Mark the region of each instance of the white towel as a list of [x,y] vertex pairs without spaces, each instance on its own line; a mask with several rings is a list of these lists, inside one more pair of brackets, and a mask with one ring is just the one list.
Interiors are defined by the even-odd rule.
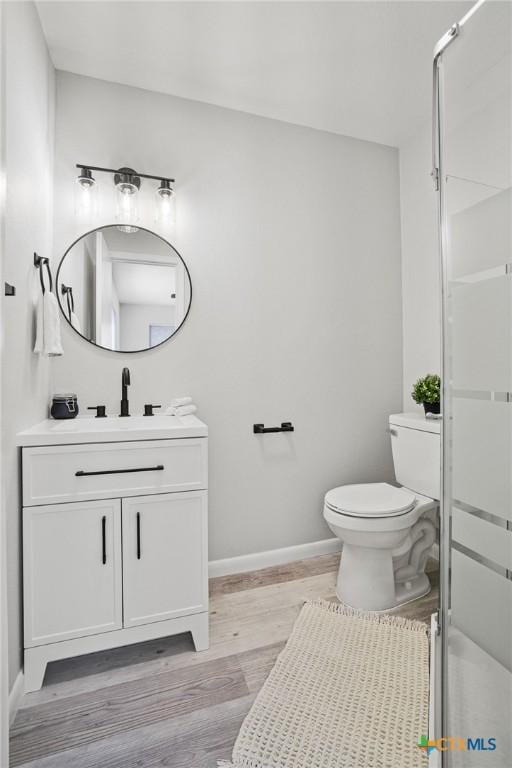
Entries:
[[44,335],[43,316],[43,295],[41,292],[38,296],[38,299],[36,309],[36,338],[34,348],[34,352],[39,354],[43,354]]
[[183,396],[185,397],[174,398],[176,399],[171,400],[170,405],[171,408],[175,408],[177,407],[189,405],[193,403],[192,397],[188,396]]
[[175,407],[170,407],[166,409],[166,413],[170,415],[179,416],[184,416],[192,414],[197,411],[197,407],[191,403],[190,405],[186,405]]
[[81,334],[82,334],[81,325],[79,320],[76,314],[72,310],[70,320],[71,324],[76,331]]
[[183,416],[192,414],[197,411],[197,407],[192,404],[175,407],[174,411],[176,416]]
[[39,295],[36,311],[36,339],[34,347],[34,352],[44,355],[51,356],[59,356],[63,355],[63,350],[61,342],[60,325],[60,315],[57,300],[54,294],[46,289],[44,295]]

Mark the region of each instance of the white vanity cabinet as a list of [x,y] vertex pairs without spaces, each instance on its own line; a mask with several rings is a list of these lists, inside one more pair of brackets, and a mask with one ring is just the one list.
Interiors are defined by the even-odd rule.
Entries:
[[19,436],[22,447],[25,691],[41,688],[47,662],[188,631],[192,633],[196,651],[208,648],[207,465],[207,435],[200,436],[199,421],[194,419],[194,437],[164,438],[101,443],[83,443],[36,445],[33,433],[23,446],[23,433]]

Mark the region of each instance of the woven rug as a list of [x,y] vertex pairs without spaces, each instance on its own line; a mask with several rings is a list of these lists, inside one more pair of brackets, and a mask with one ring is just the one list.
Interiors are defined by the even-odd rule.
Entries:
[[358,612],[341,605],[315,600],[304,605],[288,641],[243,723],[233,750],[232,762],[219,761],[219,768],[426,768],[428,761],[424,751],[416,746],[421,736],[428,733],[429,650],[426,624],[393,616]]

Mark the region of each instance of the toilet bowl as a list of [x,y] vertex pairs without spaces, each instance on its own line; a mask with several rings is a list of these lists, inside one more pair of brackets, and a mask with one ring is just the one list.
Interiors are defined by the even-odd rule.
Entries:
[[[339,598],[345,605],[364,610],[388,610],[427,594],[430,590],[430,583],[424,570],[428,552],[436,537],[435,524],[424,516],[425,512],[435,509],[436,501],[384,483],[364,485],[348,485],[333,489],[325,495],[324,517],[331,530],[343,543],[342,553],[336,591]],[[379,498],[378,509],[375,503]]]
[[[438,503],[440,483],[440,422],[433,424],[418,414],[399,414],[390,418],[394,464],[397,480],[410,479],[414,484],[399,487],[386,483],[374,483],[340,486],[327,492],[325,498],[323,516],[332,532],[342,541],[343,545],[336,590],[339,599],[345,604],[357,609],[375,611],[389,610],[427,594],[431,590],[425,567],[429,552],[436,539],[435,515]],[[425,495],[425,490],[430,491],[433,496]]]

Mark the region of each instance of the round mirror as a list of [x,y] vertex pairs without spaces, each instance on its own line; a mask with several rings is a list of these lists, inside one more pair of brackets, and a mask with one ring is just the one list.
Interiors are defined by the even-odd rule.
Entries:
[[174,335],[184,322],[190,309],[192,290],[190,276],[185,263],[173,246],[155,233],[143,228],[129,231],[115,225],[98,228],[84,235],[70,246],[61,260],[57,274],[57,293],[61,309],[70,326],[85,339],[98,346],[118,352],[143,351],[160,345]]

